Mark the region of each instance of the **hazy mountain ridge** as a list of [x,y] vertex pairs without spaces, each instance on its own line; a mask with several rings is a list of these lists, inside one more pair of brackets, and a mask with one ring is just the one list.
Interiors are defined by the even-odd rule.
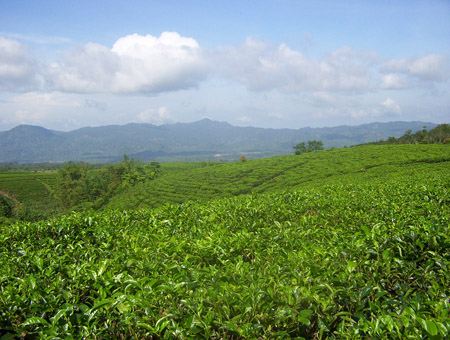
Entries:
[[292,146],[300,142],[315,139],[323,140],[325,148],[347,146],[385,139],[391,136],[399,137],[407,130],[417,131],[425,126],[430,129],[438,125],[430,122],[403,122],[373,123],[356,126],[345,126],[317,128],[285,129],[273,129],[249,127],[236,127],[224,122],[218,122],[205,119],[192,123],[181,123],[160,125],[130,123],[126,125],[112,125],[97,127],[86,127],[68,132],[54,131],[38,126],[20,125],[8,131],[0,131],[0,162],[17,162],[21,163],[77,161],[96,162],[109,162],[119,160],[124,153],[145,160],[171,161],[236,159],[239,155],[244,154],[249,158],[259,158],[292,153]]

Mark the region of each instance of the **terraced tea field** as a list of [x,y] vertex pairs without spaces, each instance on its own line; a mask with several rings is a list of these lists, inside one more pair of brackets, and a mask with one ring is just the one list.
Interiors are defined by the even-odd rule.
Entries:
[[25,213],[32,211],[37,217],[42,216],[48,216],[59,208],[59,203],[52,194],[56,181],[56,172],[27,172],[29,171],[13,172],[7,171],[5,172],[0,172],[0,194],[12,200],[18,209]]

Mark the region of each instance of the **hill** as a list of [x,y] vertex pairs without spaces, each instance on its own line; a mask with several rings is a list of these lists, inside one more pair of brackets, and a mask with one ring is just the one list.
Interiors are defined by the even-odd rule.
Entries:
[[425,125],[430,129],[437,124],[421,122],[406,122],[374,123],[355,126],[344,126],[325,128],[279,129],[268,129],[248,127],[235,127],[229,124],[204,119],[193,123],[180,123],[157,126],[149,124],[129,124],[121,126],[116,125],[97,127],[88,127],[68,132],[54,131],[35,126],[21,125],[10,130],[0,132],[0,162],[12,162],[25,163],[79,161],[103,163],[119,161],[124,154],[147,161],[151,160],[165,161],[235,160],[244,154],[248,158],[261,158],[292,153],[292,147],[298,143],[310,140],[323,140],[325,148],[347,146],[376,141],[393,136],[398,137],[408,130],[417,131]]

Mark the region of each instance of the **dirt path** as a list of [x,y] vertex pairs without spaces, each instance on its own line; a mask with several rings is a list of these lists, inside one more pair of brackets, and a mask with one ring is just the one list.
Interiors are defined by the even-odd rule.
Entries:
[[17,204],[21,203],[18,200],[11,196],[7,193],[1,190],[0,191],[0,195],[1,195],[7,198],[12,200],[13,201]]

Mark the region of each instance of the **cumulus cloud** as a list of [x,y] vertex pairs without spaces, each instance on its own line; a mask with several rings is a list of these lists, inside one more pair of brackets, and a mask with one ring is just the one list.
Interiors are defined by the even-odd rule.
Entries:
[[148,109],[139,113],[137,117],[140,122],[149,123],[157,125],[160,125],[170,123],[172,123],[176,120],[171,116],[166,107],[160,107],[156,109]]
[[53,87],[63,91],[83,93],[100,92],[125,93],[156,93],[184,89],[196,86],[206,75],[206,62],[198,44],[194,39],[183,37],[174,32],[164,32],[158,38],[150,35],[143,36],[136,34],[126,36],[118,39],[111,49],[101,45],[91,43],[74,49],[64,54],[63,61],[50,64],[50,70]]
[[237,47],[223,47],[218,49],[218,58],[222,74],[232,78],[242,83],[252,90],[257,90],[279,89],[285,92],[292,93],[306,91],[344,91],[357,92],[367,90],[371,87],[371,80],[370,67],[381,59],[375,52],[356,51],[348,47],[337,50],[322,59],[314,59],[306,57],[299,52],[291,49],[285,43],[278,46],[271,46],[248,38],[244,45]]
[[0,90],[15,91],[59,91],[73,93],[154,94],[195,87],[210,75],[231,79],[254,91],[278,90],[283,93],[295,94],[307,92],[315,94],[319,106],[327,94],[343,94],[366,93],[382,89],[401,89],[428,86],[430,82],[447,82],[450,78],[450,56],[431,54],[421,57],[385,60],[375,52],[356,50],[346,46],[320,58],[310,58],[284,44],[272,45],[249,38],[240,46],[219,47],[208,51],[200,47],[195,39],[182,36],[175,32],[164,32],[159,36],[133,34],[119,38],[111,48],[93,43],[75,47],[62,53],[61,59],[45,64],[37,61],[26,46],[13,39],[0,37]]
[[33,58],[31,56],[26,46],[23,45],[17,41],[0,36],[0,90],[24,91],[31,89],[40,87],[41,80],[39,74],[39,66],[37,61]]

